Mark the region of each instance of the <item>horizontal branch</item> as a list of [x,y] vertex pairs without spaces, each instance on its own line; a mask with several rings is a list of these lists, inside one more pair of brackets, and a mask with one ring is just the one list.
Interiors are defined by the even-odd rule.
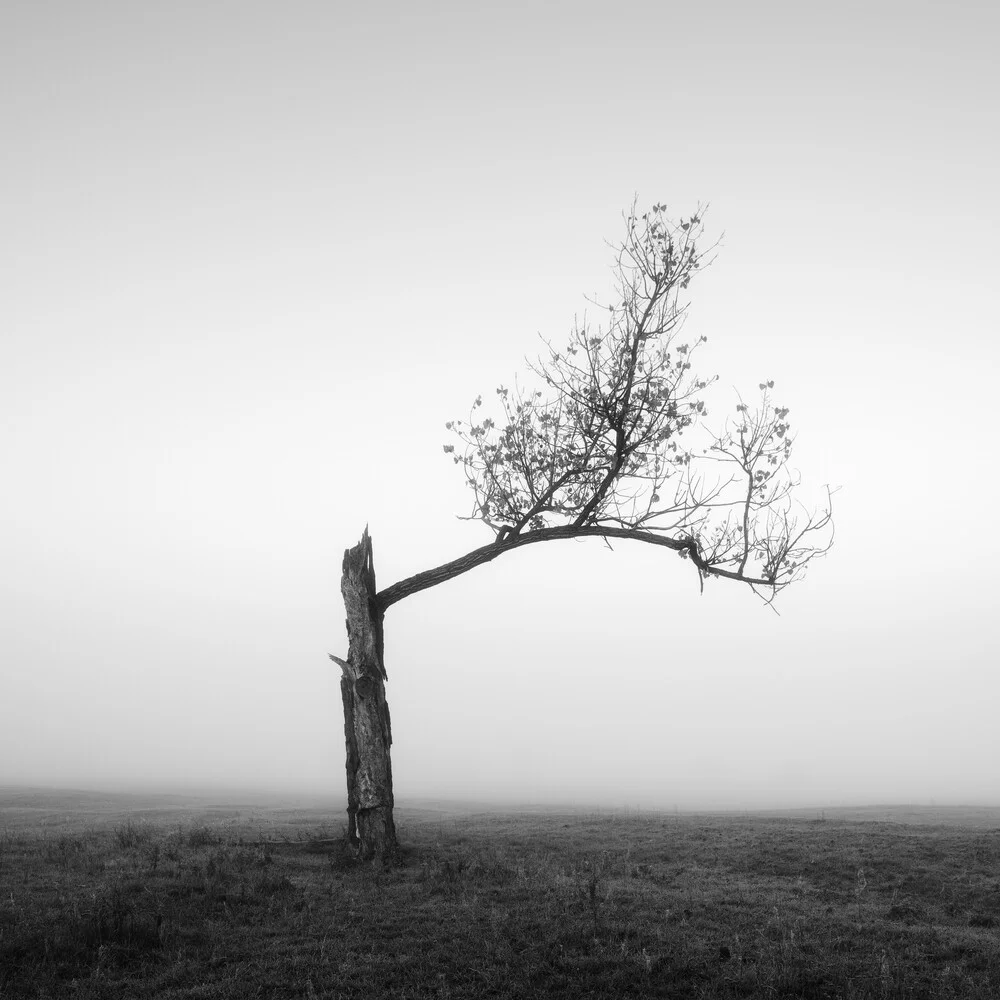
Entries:
[[701,555],[693,538],[678,539],[656,535],[651,532],[597,525],[578,526],[564,525],[531,531],[523,535],[508,536],[505,541],[488,544],[452,561],[402,580],[379,592],[376,597],[378,608],[383,612],[402,599],[456,577],[492,560],[511,550],[535,543],[585,537],[615,538],[645,542],[687,554],[702,573],[735,580],[746,584],[770,587],[774,586],[774,581],[749,577],[735,572],[712,567]]

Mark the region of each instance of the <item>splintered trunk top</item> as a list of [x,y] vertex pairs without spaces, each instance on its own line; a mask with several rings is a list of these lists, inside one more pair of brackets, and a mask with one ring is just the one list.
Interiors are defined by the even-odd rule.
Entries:
[[390,754],[391,728],[384,684],[386,677],[383,659],[383,617],[376,604],[376,587],[371,540],[366,527],[360,543],[345,551],[341,589],[345,604],[349,650],[347,660],[337,660],[343,671],[341,683],[345,720],[349,837],[363,858],[390,853],[396,848]]

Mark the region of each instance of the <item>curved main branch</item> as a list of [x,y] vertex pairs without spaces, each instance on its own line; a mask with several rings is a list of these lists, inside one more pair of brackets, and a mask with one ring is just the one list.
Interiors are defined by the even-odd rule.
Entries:
[[751,585],[773,587],[773,581],[745,576],[739,573],[713,567],[704,560],[693,539],[676,539],[644,531],[607,526],[586,526],[565,525],[534,530],[523,535],[510,535],[503,541],[488,544],[452,561],[402,580],[379,592],[375,599],[381,612],[402,599],[458,576],[494,559],[511,550],[534,543],[584,537],[618,538],[639,541],[661,546],[687,554],[703,574],[732,579]]

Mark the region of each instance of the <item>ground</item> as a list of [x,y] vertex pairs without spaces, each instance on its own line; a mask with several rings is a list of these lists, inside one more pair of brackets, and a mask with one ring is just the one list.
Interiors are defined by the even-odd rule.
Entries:
[[1000,811],[812,811],[786,816],[755,814],[686,815],[635,811],[476,811],[456,805],[406,805],[396,809],[402,852],[392,864],[358,865],[343,847],[343,804],[74,795],[0,788],[0,997],[511,997],[612,997],[993,998],[1000,996]]

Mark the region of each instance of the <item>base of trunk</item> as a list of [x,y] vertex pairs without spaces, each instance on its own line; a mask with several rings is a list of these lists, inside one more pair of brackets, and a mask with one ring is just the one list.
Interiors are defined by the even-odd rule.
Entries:
[[359,811],[356,818],[358,841],[356,849],[359,857],[364,860],[375,858],[386,858],[394,855],[398,847],[393,816],[393,805],[388,805]]

